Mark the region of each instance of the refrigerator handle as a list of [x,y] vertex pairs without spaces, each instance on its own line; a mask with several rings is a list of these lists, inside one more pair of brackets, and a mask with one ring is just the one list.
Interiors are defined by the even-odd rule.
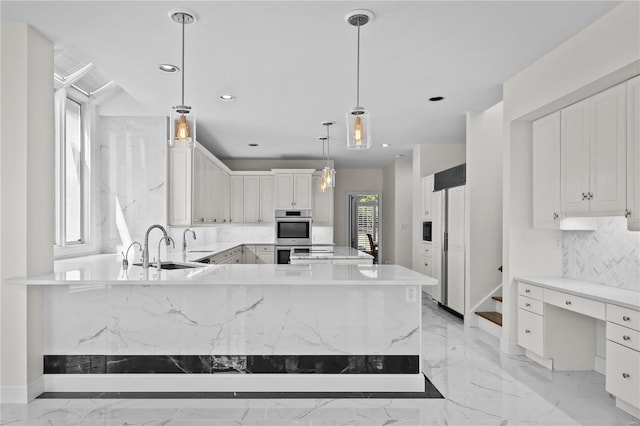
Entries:
[[443,250],[446,251],[448,251],[448,232],[444,232]]

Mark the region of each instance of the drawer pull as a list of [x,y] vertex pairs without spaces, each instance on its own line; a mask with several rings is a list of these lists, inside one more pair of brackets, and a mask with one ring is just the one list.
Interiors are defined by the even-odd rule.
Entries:
[[525,289],[525,293],[530,293],[530,290],[529,289]]
[[631,339],[630,336],[624,335],[623,338],[623,340],[627,341]]
[[530,303],[525,303],[526,308],[527,307],[530,307],[531,306]]
[[631,376],[627,373],[622,373],[623,378],[627,379],[628,378]]
[[622,320],[627,322],[630,321],[630,317],[626,316],[623,316]]
[[571,305],[572,304],[571,301],[565,301],[566,306],[567,305]]
[[530,334],[531,331],[529,329],[525,329],[525,333],[528,334]]

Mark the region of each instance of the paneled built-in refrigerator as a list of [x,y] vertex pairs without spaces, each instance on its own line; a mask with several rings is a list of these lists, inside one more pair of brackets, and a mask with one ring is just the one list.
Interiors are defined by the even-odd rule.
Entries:
[[434,191],[432,199],[433,221],[433,276],[439,280],[438,286],[432,294],[442,307],[443,307],[463,317],[465,309],[464,303],[465,297],[465,203],[466,181],[466,168],[464,164],[435,174],[434,181]]

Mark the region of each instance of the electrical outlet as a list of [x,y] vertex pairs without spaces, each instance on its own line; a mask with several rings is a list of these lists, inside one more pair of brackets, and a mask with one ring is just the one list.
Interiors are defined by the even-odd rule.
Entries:
[[417,298],[417,288],[414,286],[407,286],[406,289],[406,302],[410,303],[415,302],[416,302]]

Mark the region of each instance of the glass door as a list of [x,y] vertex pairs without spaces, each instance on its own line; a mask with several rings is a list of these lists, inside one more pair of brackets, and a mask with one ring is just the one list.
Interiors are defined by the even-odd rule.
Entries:
[[[379,194],[350,194],[350,220],[349,222],[350,246],[356,249],[370,253],[376,257],[374,252],[380,252],[380,211]],[[375,247],[371,246],[368,235],[371,235]]]

